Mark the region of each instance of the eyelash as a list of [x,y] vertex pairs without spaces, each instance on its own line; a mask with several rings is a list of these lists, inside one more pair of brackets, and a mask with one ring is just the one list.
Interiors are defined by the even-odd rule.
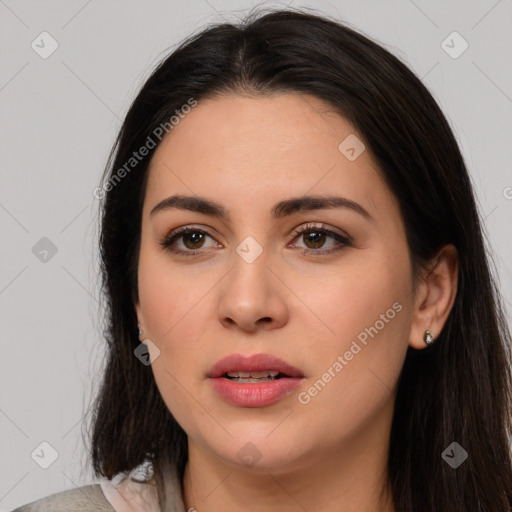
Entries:
[[[311,231],[319,232],[335,239],[340,245],[336,248],[327,250],[315,249],[302,249],[302,253],[306,255],[324,255],[339,251],[346,246],[351,246],[350,238],[341,235],[331,230],[323,223],[320,227],[312,224],[308,224],[294,230],[293,235],[294,239],[304,233]],[[205,251],[184,250],[173,248],[172,245],[175,240],[186,234],[195,233],[200,233],[212,237],[208,232],[202,229],[187,226],[178,228],[158,243],[164,248],[175,254],[181,254],[187,256],[194,256],[200,254]]]

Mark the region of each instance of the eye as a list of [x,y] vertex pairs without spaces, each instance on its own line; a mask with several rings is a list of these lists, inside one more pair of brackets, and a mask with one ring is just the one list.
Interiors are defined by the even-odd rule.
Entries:
[[[305,254],[320,255],[332,253],[341,250],[343,247],[352,245],[351,244],[349,237],[341,234],[330,229],[323,224],[316,226],[312,224],[308,224],[294,231],[294,235],[305,242],[306,248],[303,252]],[[325,245],[325,241],[330,238],[336,242],[330,249],[324,250],[317,250]]]
[[[204,248],[204,242],[207,237],[213,239],[206,231],[189,226],[176,229],[163,240],[159,242],[162,247],[174,253],[188,255],[186,256],[191,256],[201,253],[195,250]],[[176,247],[176,242],[181,242],[183,248]]]

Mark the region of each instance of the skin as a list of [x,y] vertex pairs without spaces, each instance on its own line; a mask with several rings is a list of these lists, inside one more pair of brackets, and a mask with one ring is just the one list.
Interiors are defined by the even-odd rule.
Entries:
[[[456,294],[457,256],[454,246],[446,246],[418,281],[413,279],[404,228],[397,201],[381,178],[368,148],[353,162],[338,150],[339,143],[357,130],[318,98],[289,93],[263,97],[221,96],[202,101],[164,138],[151,161],[143,214],[136,311],[145,336],[161,350],[151,369],[166,405],[188,435],[189,457],[183,484],[185,505],[201,512],[246,510],[394,511],[391,500],[378,501],[381,492],[388,498],[386,460],[397,384],[408,346],[424,349],[423,333],[428,329],[437,337],[445,323]],[[232,353],[270,353],[301,369],[305,378],[298,391],[273,404],[259,408],[238,407],[227,403],[215,393],[205,375],[216,361]],[[304,195],[339,195],[361,204],[371,215],[371,220],[348,208],[301,211],[276,220],[269,214],[276,202]],[[367,343],[306,405],[298,401],[298,393],[307,391],[357,339],[358,334],[376,323],[396,302],[402,307]],[[160,201],[174,194],[196,195],[219,203],[230,212],[230,221],[191,211],[169,209],[150,216],[151,209]],[[328,235],[315,246],[306,235],[293,235],[293,230],[311,223],[348,235],[352,243],[328,254],[312,254],[341,246]],[[173,245],[181,250],[200,250],[199,256],[176,255],[158,244],[176,228],[189,225],[208,233],[202,243],[180,236]],[[248,235],[255,239],[263,252],[249,264],[235,250]],[[253,467],[245,466],[236,453],[250,442],[256,447],[259,458]]]

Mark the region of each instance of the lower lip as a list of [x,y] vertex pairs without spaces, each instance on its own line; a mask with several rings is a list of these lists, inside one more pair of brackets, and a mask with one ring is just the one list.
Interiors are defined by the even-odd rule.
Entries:
[[227,402],[233,405],[244,407],[261,407],[269,405],[278,401],[290,394],[301,384],[302,378],[282,378],[270,381],[259,383],[248,383],[246,384],[233,381],[223,377],[216,378],[208,378],[215,391]]

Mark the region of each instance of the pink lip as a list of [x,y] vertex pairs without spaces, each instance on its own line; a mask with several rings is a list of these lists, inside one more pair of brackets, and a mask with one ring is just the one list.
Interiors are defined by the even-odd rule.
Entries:
[[216,362],[206,376],[212,378],[221,377],[226,373],[234,371],[243,371],[247,372],[252,371],[278,371],[290,377],[304,377],[303,373],[298,369],[290,365],[281,359],[268,354],[254,354],[249,356],[245,356],[241,354],[233,354]]
[[[234,354],[218,361],[207,374],[212,387],[224,400],[233,405],[244,407],[262,407],[276,402],[293,392],[301,383],[304,376],[302,372],[279,358],[266,354],[257,354],[249,356],[244,356],[240,354]],[[286,376],[272,381],[259,383],[239,383],[223,377],[226,373],[234,371],[268,371],[279,371]]]

